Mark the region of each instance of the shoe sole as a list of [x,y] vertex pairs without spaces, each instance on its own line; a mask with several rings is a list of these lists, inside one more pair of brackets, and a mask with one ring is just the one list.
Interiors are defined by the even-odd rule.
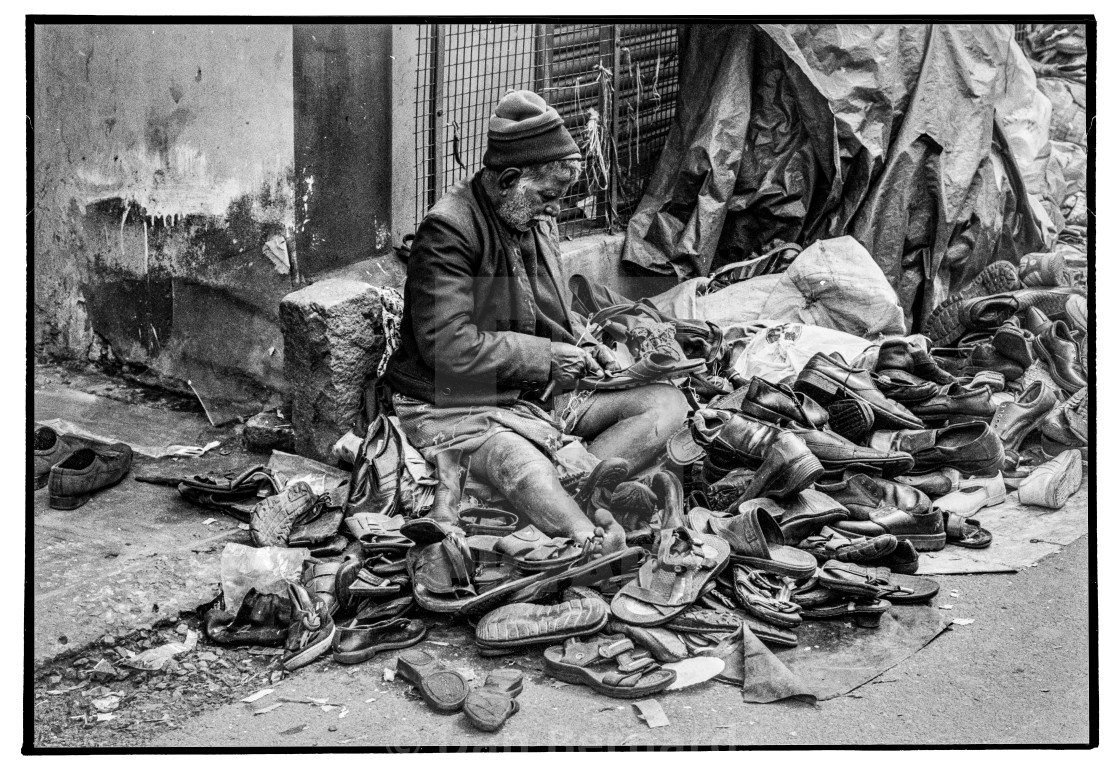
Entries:
[[[913,545],[916,551],[923,552],[942,550],[946,546],[947,538],[946,533],[921,535],[921,534],[908,535],[891,533],[900,541],[908,541]],[[829,527],[836,532],[851,538],[868,537],[861,533],[848,531],[832,523]]]
[[282,667],[289,672],[295,670],[311,663],[318,658],[330,648],[333,640],[333,634],[325,635],[324,639],[300,651],[282,663]]
[[946,347],[963,336],[969,330],[960,315],[960,305],[966,301],[992,295],[1012,292],[1020,287],[1018,271],[1009,261],[997,261],[986,267],[957,293],[951,295],[932,312],[929,321],[929,335],[935,347]]
[[390,643],[378,644],[358,651],[346,652],[333,651],[332,656],[333,660],[344,665],[351,665],[361,663],[369,660],[382,652],[408,648],[417,644],[427,637],[427,628],[425,627],[422,633],[413,639]]
[[884,429],[924,429],[924,424],[916,417],[914,422],[904,422],[899,418],[880,409],[874,404],[840,383],[818,372],[810,370],[803,370],[794,385],[802,385],[810,391],[808,395],[824,405],[821,401],[829,403],[843,399],[849,399],[866,405],[873,413],[876,427]]
[[828,407],[829,427],[843,437],[855,443],[862,441],[872,430],[874,423],[874,413],[866,403],[853,399],[836,402]]

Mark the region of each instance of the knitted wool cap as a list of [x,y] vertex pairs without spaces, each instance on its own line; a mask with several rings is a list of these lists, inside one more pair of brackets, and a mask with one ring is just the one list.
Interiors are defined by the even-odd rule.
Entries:
[[578,159],[581,151],[564,125],[561,116],[537,94],[526,89],[507,93],[499,102],[489,120],[487,149],[483,158],[483,165],[492,169],[518,168],[568,158]]

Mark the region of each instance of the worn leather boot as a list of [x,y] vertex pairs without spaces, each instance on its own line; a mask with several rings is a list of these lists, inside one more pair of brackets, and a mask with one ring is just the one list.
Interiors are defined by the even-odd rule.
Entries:
[[455,525],[458,519],[459,506],[461,499],[464,470],[460,463],[462,450],[450,449],[441,452],[436,456],[437,482],[433,504],[425,517],[446,524]]

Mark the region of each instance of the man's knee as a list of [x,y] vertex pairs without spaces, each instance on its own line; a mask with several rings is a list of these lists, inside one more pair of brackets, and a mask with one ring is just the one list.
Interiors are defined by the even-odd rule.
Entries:
[[514,433],[502,431],[490,437],[474,455],[474,461],[479,464],[476,469],[488,483],[504,492],[518,488],[531,479],[540,478],[541,474],[555,474],[555,469],[551,461],[535,446],[525,438]]
[[643,390],[648,392],[643,394],[646,412],[654,418],[657,426],[657,431],[659,435],[666,431],[674,431],[682,425],[687,417],[689,406],[687,400],[680,390],[670,385],[662,383],[647,385]]

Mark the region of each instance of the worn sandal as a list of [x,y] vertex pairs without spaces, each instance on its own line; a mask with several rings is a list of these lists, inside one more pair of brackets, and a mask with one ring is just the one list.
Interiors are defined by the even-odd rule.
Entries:
[[519,519],[517,514],[504,510],[480,507],[468,509],[459,513],[458,525],[468,535],[480,535],[503,536],[511,534],[517,530]]
[[549,647],[544,653],[546,673],[556,679],[573,684],[583,684],[608,697],[623,698],[637,698],[652,695],[664,690],[676,680],[676,673],[661,668],[647,652],[636,647],[631,640],[621,635],[598,635],[584,642],[570,637],[562,646]]
[[981,549],[989,547],[994,539],[991,532],[981,527],[978,520],[953,513],[945,512],[945,530],[948,544],[974,549]]
[[888,599],[895,603],[913,603],[927,600],[937,595],[940,587],[935,581],[925,578],[894,573],[883,567],[868,567],[831,560],[820,568],[819,580],[820,585],[846,595]]
[[774,518],[758,500],[750,500],[741,506],[737,515],[725,518],[712,517],[708,519],[708,526],[713,533],[727,541],[731,549],[731,561],[773,573],[800,579],[811,576],[817,568],[817,561],[812,555],[793,547],[784,545],[785,539],[782,530]]
[[337,628],[331,646],[334,660],[345,665],[360,663],[370,659],[380,652],[410,647],[424,639],[427,633],[427,627],[422,621],[402,618],[372,622],[364,619],[356,618]]
[[458,671],[448,668],[439,660],[424,650],[408,650],[398,657],[396,665],[397,674],[404,680],[416,687],[424,701],[435,711],[442,713],[454,713],[462,708],[470,689],[464,675]]
[[488,732],[496,732],[512,716],[519,711],[519,704],[516,699],[523,689],[523,677],[521,671],[505,668],[491,671],[487,676],[482,687],[471,690],[464,703],[463,710],[471,724],[478,729]]
[[790,600],[796,585],[792,578],[773,575],[744,565],[735,565],[733,572],[735,594],[743,607],[748,613],[779,626],[790,628],[800,625],[802,619],[799,605]]
[[487,657],[509,654],[527,646],[561,641],[568,638],[596,633],[608,623],[609,607],[598,594],[588,589],[576,589],[569,592],[567,600],[555,605],[541,605],[522,603],[508,604],[492,611],[481,619],[475,629],[475,638],[480,654]]
[[401,528],[405,522],[401,515],[388,516],[382,513],[368,512],[358,512],[347,517],[345,522],[350,532],[362,545],[363,555],[371,556],[383,553],[392,553],[403,552],[413,545],[413,541],[401,534]]
[[858,627],[869,628],[876,628],[880,626],[882,615],[892,606],[890,602],[883,599],[851,599],[833,594],[832,598],[811,607],[802,608],[802,616],[807,619],[828,619],[851,618]]
[[[492,549],[498,553],[512,557],[519,568],[526,572],[546,571],[553,568],[566,566],[579,560],[584,554],[584,549],[571,538],[549,537],[532,524],[495,541]],[[475,541],[481,541],[482,536],[475,536]]]

